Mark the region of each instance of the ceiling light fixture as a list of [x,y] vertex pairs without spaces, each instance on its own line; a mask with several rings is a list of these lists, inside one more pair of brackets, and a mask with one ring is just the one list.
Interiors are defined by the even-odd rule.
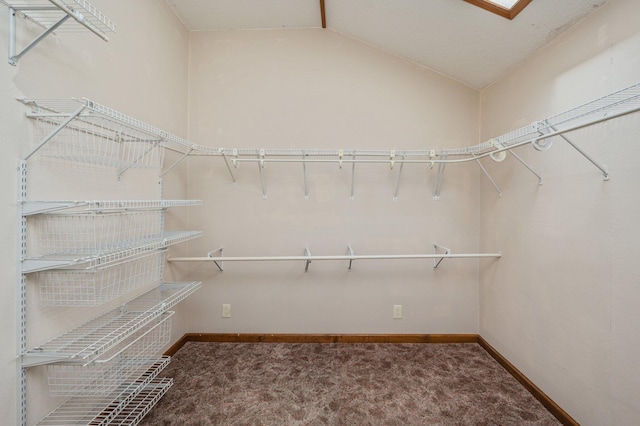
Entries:
[[468,3],[472,4],[511,20],[515,18],[532,0],[463,0]]

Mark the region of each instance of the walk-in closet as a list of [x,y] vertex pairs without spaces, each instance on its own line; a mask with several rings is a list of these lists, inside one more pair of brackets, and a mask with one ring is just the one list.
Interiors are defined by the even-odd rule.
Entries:
[[0,304],[0,415],[6,425],[307,424],[572,424],[607,426],[639,424],[640,274],[637,269],[640,202],[637,135],[640,128],[640,2],[633,0],[494,0],[241,0],[0,0],[0,37],[7,60],[0,67],[0,126],[3,240],[0,250],[6,285]]

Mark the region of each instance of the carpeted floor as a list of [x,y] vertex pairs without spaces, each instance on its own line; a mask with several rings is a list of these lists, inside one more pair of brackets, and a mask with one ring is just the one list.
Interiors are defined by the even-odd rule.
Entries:
[[188,342],[176,354],[163,375],[174,378],[174,386],[143,421],[142,425],[433,425],[559,425],[558,421],[506,371],[477,344],[301,344],[279,343],[210,343]]

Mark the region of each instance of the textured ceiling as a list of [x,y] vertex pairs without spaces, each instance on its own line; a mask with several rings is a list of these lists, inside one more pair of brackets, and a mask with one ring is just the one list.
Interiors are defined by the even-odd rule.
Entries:
[[[327,28],[340,32],[440,72],[477,89],[482,89],[503,76],[533,53],[608,0],[534,0],[513,20],[506,19],[460,0],[325,0]],[[258,29],[277,28],[316,28],[321,26],[320,0],[166,0],[189,30],[210,30],[234,28]]]

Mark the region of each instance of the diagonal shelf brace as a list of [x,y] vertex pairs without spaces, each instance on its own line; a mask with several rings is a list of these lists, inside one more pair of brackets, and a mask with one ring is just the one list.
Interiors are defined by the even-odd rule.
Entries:
[[348,252],[348,256],[350,257],[349,262],[348,271],[351,271],[352,269],[352,264],[354,257],[354,251],[350,245],[347,246]]
[[[603,174],[605,181],[610,179],[609,174],[605,167],[601,165],[593,159],[584,151],[564,135],[564,131],[563,133],[558,133],[558,135],[576,150],[589,161],[600,170]],[[558,131],[553,125],[549,127],[557,133]]]
[[302,157],[303,159],[302,163],[303,169],[304,189],[304,195],[306,201],[307,199],[308,201],[309,197],[307,182],[306,162],[304,159],[306,158],[306,154],[303,150]]
[[267,199],[267,197],[264,178],[263,173],[264,164],[265,150],[261,149],[258,156],[258,168],[260,176],[261,186],[263,195],[263,199]]
[[539,185],[543,185],[543,180],[541,176],[534,171],[526,162],[511,149],[507,149],[514,157],[519,162],[533,174],[538,178],[539,184]]
[[56,128],[52,131],[40,142],[38,146],[31,151],[24,159],[26,161],[54,137],[72,121],[81,114],[86,107],[83,105],[75,111],[65,120]]
[[[225,154],[223,149],[220,149],[220,154],[223,158],[225,162],[225,164],[229,173],[230,174],[234,184],[236,186],[237,182],[230,165],[228,160]],[[190,153],[196,148],[195,144],[192,149],[188,152]]]
[[309,249],[310,248],[305,248],[305,250],[304,255],[307,257],[305,267],[305,273],[308,272],[309,266],[311,264],[312,260],[308,259],[311,257],[311,253]]
[[119,180],[126,171],[134,167],[134,165],[138,164],[144,157],[155,149],[158,145],[158,141],[157,141],[150,144],[149,145],[145,151],[139,155],[136,159],[121,170],[119,171],[117,176],[118,180]]
[[[187,152],[183,153],[181,157],[176,160],[176,161],[158,176],[162,178],[170,171],[183,161],[184,159],[188,157],[191,152],[196,148],[192,146]],[[226,157],[225,160],[226,162]],[[233,178],[233,173],[232,176]],[[235,183],[235,178],[234,181]]]
[[[110,20],[91,5],[86,0],[82,3],[76,0],[75,6],[71,7],[60,0],[48,0],[48,5],[36,4],[11,4],[16,2],[3,1],[1,2],[8,6],[9,10],[9,47],[8,60],[9,64],[16,66],[19,59],[29,51],[71,18],[80,25],[84,27],[105,41],[110,41],[104,31],[115,31],[115,25]],[[17,52],[16,45],[16,15],[18,14],[33,21],[46,28],[45,30],[19,52]],[[57,20],[53,25],[49,26],[49,22],[42,22],[28,15],[32,11],[49,15],[53,14]]]
[[[403,170],[404,162],[401,162],[397,178],[394,195],[393,197],[393,201],[397,201],[398,197],[400,182]],[[403,161],[405,157],[403,155],[402,157]]]
[[[219,252],[219,258],[222,259],[224,258],[224,249],[225,248],[221,247],[219,248],[208,253],[207,252],[207,257],[212,258],[213,258],[215,253]],[[224,261],[222,260],[213,260],[213,261],[220,271],[220,272],[224,272]]]
[[[437,244],[434,244],[434,255],[438,255],[438,249],[444,250],[445,251],[444,255],[450,255],[452,251],[448,248],[441,246]],[[436,269],[443,260],[446,257],[442,257],[438,259],[434,258],[434,264],[433,269]]]
[[[57,22],[38,36],[19,52],[16,52],[16,19],[17,9],[10,7],[9,10],[9,56],[8,61],[10,65],[15,66],[20,58],[34,47],[41,41],[54,31],[70,18],[70,15],[65,15]],[[42,10],[54,10],[57,8],[51,7],[47,7]]]
[[[444,171],[446,164],[445,162],[441,162],[438,166],[436,185],[434,192],[433,198],[434,200],[438,200],[440,199],[440,195],[442,184],[443,179]],[[443,160],[447,161],[446,160],[448,156],[447,155],[443,155]]]
[[351,188],[350,199],[353,200],[354,200],[355,196],[354,195],[355,173],[356,161],[356,155],[353,155],[352,158],[353,158],[352,167],[352,171]]
[[475,159],[475,161],[478,165],[482,171],[484,173],[498,193],[499,197],[502,197],[502,193],[501,189],[493,179],[491,176],[482,164],[479,159]]

